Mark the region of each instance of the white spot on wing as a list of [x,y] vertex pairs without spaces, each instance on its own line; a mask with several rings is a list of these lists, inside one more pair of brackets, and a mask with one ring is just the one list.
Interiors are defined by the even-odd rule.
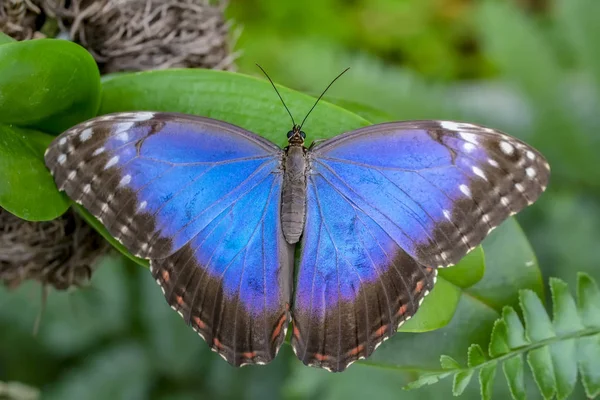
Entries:
[[461,184],[459,187],[460,190],[465,196],[470,197],[472,196],[471,192],[468,186],[464,184]]
[[83,142],[84,142],[90,139],[93,133],[93,132],[92,128],[87,128],[81,132],[79,136],[80,141]]
[[528,150],[526,154],[527,156],[527,158],[531,159],[529,160],[534,160],[535,158],[535,153],[533,151],[529,150]]
[[492,159],[488,159],[488,163],[494,167],[498,168],[499,167],[499,163],[496,161]]
[[92,154],[94,156],[96,156],[104,152],[105,148],[104,147],[100,147],[96,149]]
[[515,187],[519,192],[524,192],[525,189],[524,188],[521,183],[517,183],[516,182]]
[[58,142],[60,146],[64,146],[67,142],[67,138],[66,137],[62,137],[59,141],[60,142]]
[[526,169],[526,174],[531,178],[535,177],[536,175],[536,170],[534,168],[530,167],[529,167],[527,168]]
[[154,113],[152,112],[148,112],[142,111],[144,112],[137,112],[134,114],[133,121],[138,122],[145,121],[150,119],[154,117]]
[[118,163],[119,159],[119,156],[114,156],[108,161],[104,168],[105,170],[108,169]]
[[501,141],[500,143],[500,147],[501,151],[507,155],[511,155],[514,153],[514,149],[515,150],[513,145],[506,141]]
[[477,143],[478,143],[478,138],[476,134],[465,132],[460,132],[459,134],[461,138],[468,142],[472,143],[470,144]]
[[139,206],[138,209],[138,211],[141,211],[145,209],[147,205],[147,201],[142,201]]
[[446,219],[451,220],[451,214],[449,210],[445,209],[443,211],[443,215],[444,215]]
[[473,143],[467,142],[463,145],[464,150],[469,153],[474,151],[476,148],[476,147]]
[[451,121],[440,121],[440,124],[442,128],[447,130],[454,131],[459,131],[460,129],[461,124]]
[[509,199],[507,197],[503,196],[500,200],[502,205],[507,206],[510,204]]
[[83,189],[84,194],[88,194],[91,190],[91,186],[90,184],[86,184]]
[[131,175],[127,174],[129,175],[125,175],[121,180],[120,179],[119,186],[123,186],[128,185],[131,181]]
[[477,175],[482,178],[482,179],[487,180],[487,178],[484,173],[481,169],[475,166],[472,168],[473,173]]
[[58,163],[62,165],[66,162],[66,158],[67,158],[65,154],[60,154],[57,159]]
[[73,180],[74,179],[76,175],[76,171],[74,170],[72,170],[68,175],[67,179],[69,180]]

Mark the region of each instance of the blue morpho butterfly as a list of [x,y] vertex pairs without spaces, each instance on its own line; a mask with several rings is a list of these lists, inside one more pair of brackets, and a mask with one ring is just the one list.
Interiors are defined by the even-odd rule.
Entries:
[[[536,200],[547,186],[550,166],[539,152],[517,139],[493,129],[469,123],[430,120],[384,123],[361,128],[306,147],[301,123],[287,133],[289,145],[283,149],[260,136],[223,121],[183,114],[141,111],[102,115],[69,129],[54,140],[44,158],[59,188],[101,220],[110,233],[135,255],[150,260],[151,270],[170,304],[212,348],[233,366],[269,363],[276,355],[292,322],[292,348],[303,363],[339,372],[358,359],[368,357],[384,340],[394,335],[400,324],[412,317],[436,281],[437,269],[454,265],[503,221]],[[294,251],[301,238],[302,243],[294,286]]]

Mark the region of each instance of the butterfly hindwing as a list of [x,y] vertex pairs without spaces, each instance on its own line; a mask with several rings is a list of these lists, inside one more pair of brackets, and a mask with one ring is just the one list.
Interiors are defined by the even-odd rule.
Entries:
[[55,139],[44,158],[53,174],[58,187],[100,219],[111,234],[136,255],[150,259],[152,272],[164,291],[168,302],[213,348],[232,364],[266,363],[274,357],[285,336],[289,312],[293,250],[283,239],[280,226],[281,150],[270,142],[242,129],[220,121],[174,113],[132,112],[102,116],[74,127]]
[[548,184],[549,168],[543,156],[526,144],[500,132],[476,125],[444,121],[410,121],[376,125],[349,132],[310,148],[307,184],[307,215],[294,301],[292,345],[302,362],[339,371],[356,359],[369,356],[376,346],[396,331],[398,324],[414,314],[422,298],[433,286],[436,268],[453,265],[479,244],[494,227],[538,198]]

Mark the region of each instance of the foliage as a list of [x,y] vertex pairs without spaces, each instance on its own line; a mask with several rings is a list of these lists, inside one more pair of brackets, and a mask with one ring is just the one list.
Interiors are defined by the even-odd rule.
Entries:
[[538,296],[530,290],[522,290],[519,295],[524,325],[513,307],[505,307],[502,312],[502,317],[495,322],[486,354],[478,343],[469,346],[467,366],[462,368],[458,361],[447,355],[442,355],[440,359],[443,372],[424,374],[417,380],[409,384],[407,388],[412,389],[436,382],[440,379],[453,376],[453,392],[455,396],[462,394],[474,374],[478,373],[482,399],[491,399],[493,381],[498,366],[502,365],[513,399],[525,399],[523,355],[527,354],[527,361],[542,395],[546,399],[554,398],[565,399],[572,393],[576,382],[578,369],[587,397],[593,398],[600,394],[600,292],[594,280],[588,274],[578,274],[577,304],[569,293],[567,283],[555,278],[550,280],[554,308],[552,322]]
[[[239,63],[241,71],[256,74],[255,61],[263,65],[275,80],[314,96],[342,69],[351,65],[350,74],[339,80],[306,124],[311,138],[328,137],[364,124],[399,119],[438,118],[467,120],[497,127],[531,142],[549,157],[554,173],[547,195],[519,216],[544,268],[541,273],[572,281],[575,268],[597,276],[600,180],[594,150],[598,147],[600,70],[598,3],[593,0],[555,0],[546,14],[528,14],[517,8],[516,2],[455,0],[348,2],[333,0],[303,2],[301,6],[273,0],[254,1],[233,3],[231,13],[245,27],[239,44],[244,53]],[[470,371],[467,348],[471,348],[471,366],[482,353],[488,360],[474,368],[482,369],[498,358],[488,353],[495,321],[503,317],[504,305],[517,309],[520,290],[530,289],[544,300],[541,276],[534,253],[514,219],[494,231],[479,250],[455,269],[449,269],[414,319],[370,358],[338,375],[302,366],[285,345],[273,365],[232,370],[171,312],[148,272],[119,256],[105,259],[89,288],[72,293],[51,293],[39,336],[29,335],[38,312],[39,288],[27,284],[15,292],[0,291],[0,382],[21,381],[44,390],[44,398],[102,399],[122,396],[163,399],[208,397],[249,398],[352,398],[371,396],[394,399],[448,398],[451,380],[399,394],[401,387],[427,373],[451,373],[439,367],[439,354],[446,354]],[[92,116],[112,111],[149,109],[189,112],[227,120],[282,143],[289,120],[267,82],[241,75],[202,71],[172,71],[105,77],[101,84],[90,56],[71,43],[47,40],[20,44],[0,36],[0,114],[0,206],[30,221],[51,219],[62,213],[70,203],[56,191],[41,158],[45,146],[57,132]],[[315,99],[288,89],[281,90],[294,114],[303,116]],[[526,368],[522,378],[528,398],[540,395]],[[494,394],[499,398],[510,397],[509,385],[495,385]],[[481,397],[477,385],[466,385],[463,396]],[[572,381],[556,381],[556,392],[567,393]],[[30,69],[21,71],[5,69],[16,60]],[[571,397],[582,398],[585,390],[578,381]],[[474,42],[475,51],[464,53],[460,45]],[[599,347],[596,342],[585,353],[593,356]],[[510,349],[502,366],[516,357]],[[538,298],[527,292],[527,305]],[[463,77],[489,80],[460,81]],[[525,338],[538,344],[539,336]],[[557,337],[563,337],[554,320]],[[551,288],[561,283],[552,279]]]

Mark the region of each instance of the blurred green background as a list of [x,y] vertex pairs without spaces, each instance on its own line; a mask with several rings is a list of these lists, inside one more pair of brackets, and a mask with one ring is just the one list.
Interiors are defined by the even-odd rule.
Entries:
[[[577,271],[585,271],[598,280],[600,251],[600,50],[600,2],[589,0],[305,0],[301,2],[274,0],[231,0],[227,12],[239,34],[236,46],[239,71],[260,76],[255,64],[260,63],[277,83],[316,95],[346,66],[352,69],[334,85],[326,98],[378,122],[405,119],[454,119],[486,124],[528,141],[546,155],[554,171],[549,189],[536,204],[517,216],[535,250],[545,279],[555,275],[574,286]],[[180,399],[213,398],[306,399],[310,398],[445,399],[451,396],[450,381],[409,393],[401,390],[413,372],[399,372],[355,364],[346,373],[336,375],[305,367],[295,359],[288,345],[284,345],[276,361],[265,367],[232,368],[213,353],[169,308],[146,270],[117,257],[106,257],[88,289],[64,293],[50,292],[39,336],[30,334],[40,309],[41,288],[30,283],[9,294],[0,288],[0,381],[20,380],[42,390],[46,399]],[[479,387],[473,382],[462,398],[479,399]],[[508,398],[505,383],[496,384],[495,398]],[[584,398],[580,386],[571,398]],[[308,110],[290,110],[299,118]],[[288,128],[288,121],[282,121],[282,133]]]

